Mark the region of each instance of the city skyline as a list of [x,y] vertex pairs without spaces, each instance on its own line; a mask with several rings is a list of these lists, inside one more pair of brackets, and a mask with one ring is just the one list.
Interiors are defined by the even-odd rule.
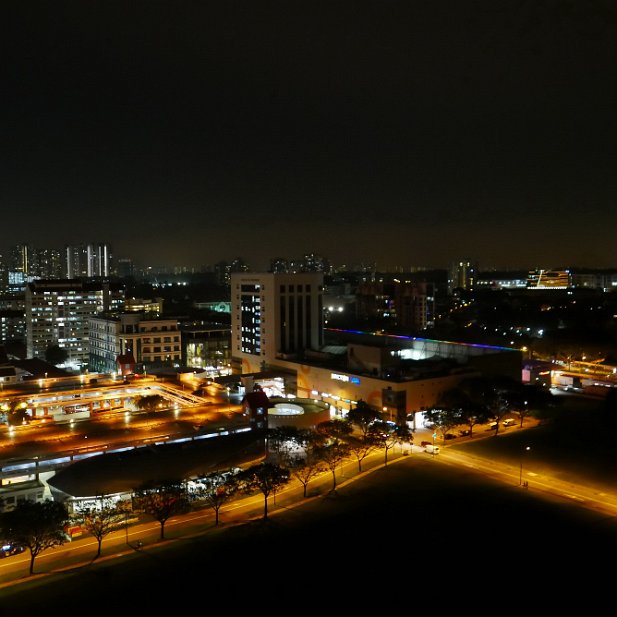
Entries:
[[[212,273],[224,267],[238,273],[244,267],[247,271],[262,272],[296,272],[321,271],[332,274],[347,272],[373,272],[386,274],[434,272],[450,272],[462,266],[471,267],[476,274],[503,273],[521,273],[531,276],[532,272],[552,274],[564,276],[566,272],[574,273],[611,272],[617,271],[617,266],[609,267],[579,266],[575,264],[558,267],[513,267],[499,268],[479,262],[466,256],[462,256],[443,266],[432,267],[415,264],[396,264],[383,267],[379,264],[369,260],[341,263],[334,262],[328,256],[311,252],[300,255],[276,255],[265,259],[261,268],[236,256],[228,260],[221,258],[209,264],[191,264],[161,263],[153,265],[127,255],[115,255],[111,244],[106,241],[86,244],[72,244],[61,247],[44,247],[27,244],[10,245],[0,252],[0,271],[13,272],[22,272],[23,263],[16,264],[14,259],[23,260],[14,252],[28,247],[30,269],[24,276],[45,279],[123,276],[130,270],[133,274],[143,276],[150,272],[154,274]],[[105,250],[105,262],[101,261],[102,257],[95,254],[95,250]],[[67,250],[71,255],[71,264],[67,259]],[[92,274],[86,274],[86,269],[92,270]],[[72,267],[73,275],[67,275]],[[83,253],[81,259],[77,253]]]
[[615,174],[617,10],[606,0],[522,3],[511,0],[482,0],[476,3],[396,1],[381,4],[345,1],[338,3],[261,3],[105,2],[4,5],[0,11],[8,31],[2,42],[4,94],[0,106],[6,120],[0,150],[4,239],[46,247],[102,241],[110,243],[115,255],[156,267],[172,264],[198,267],[240,257],[260,271],[275,257],[297,258],[313,251],[338,264],[375,262],[381,270],[397,267],[446,268],[451,261],[467,257],[487,268],[514,269],[576,267],[609,268],[617,265],[613,231],[617,219]]

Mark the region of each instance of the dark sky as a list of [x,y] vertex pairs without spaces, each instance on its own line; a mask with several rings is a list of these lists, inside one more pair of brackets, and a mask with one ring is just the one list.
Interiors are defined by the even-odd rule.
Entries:
[[452,258],[471,257],[483,267],[617,267],[617,116],[617,6],[613,0],[429,0],[232,1],[123,1],[33,2],[25,0],[1,4],[1,84],[0,199],[2,210],[2,248],[19,241],[49,247],[81,242],[110,242],[117,257],[131,256],[147,264],[208,264],[241,256],[258,270],[273,256],[295,257],[317,251],[336,263],[377,262],[379,267],[445,267]]

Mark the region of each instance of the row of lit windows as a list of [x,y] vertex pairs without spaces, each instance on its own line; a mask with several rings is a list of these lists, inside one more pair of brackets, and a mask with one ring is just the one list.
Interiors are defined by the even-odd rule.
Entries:
[[176,354],[172,355],[168,353],[165,352],[161,353],[151,353],[147,354],[147,359],[145,352],[142,357],[148,361],[152,361],[159,360],[159,361],[167,359],[179,360],[181,359],[180,355]]
[[93,345],[91,340],[90,349],[91,352],[97,351],[100,352],[105,352],[116,355],[118,354],[120,350],[117,346],[108,344],[101,344],[103,345],[95,344]]
[[[161,351],[161,347],[154,347],[152,352],[149,347],[144,347],[142,351],[143,351],[144,354],[156,353],[167,352],[171,352],[172,348],[170,347],[164,347]],[[174,351],[179,351],[179,349],[177,346],[173,348],[173,352]]]

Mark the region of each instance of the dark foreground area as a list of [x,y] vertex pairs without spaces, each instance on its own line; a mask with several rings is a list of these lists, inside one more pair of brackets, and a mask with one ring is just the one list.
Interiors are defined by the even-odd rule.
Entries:
[[596,599],[611,590],[601,582],[612,575],[604,560],[617,548],[617,523],[611,518],[582,509],[560,499],[549,499],[517,487],[509,486],[421,455],[409,456],[339,488],[335,493],[285,511],[273,507],[269,521],[258,520],[241,526],[233,526],[187,540],[170,542],[136,553],[131,557],[103,562],[0,590],[0,615],[36,615],[58,610],[94,615],[110,615],[130,609],[162,614],[197,610],[201,612],[253,610],[260,614],[268,606],[276,613],[312,609],[334,608],[332,603],[350,610],[361,610],[368,600],[390,610],[434,603],[438,615],[444,606],[468,600],[460,594],[472,594],[477,602],[505,595],[509,604],[531,602],[522,593],[559,594],[551,600],[556,605],[593,592]]

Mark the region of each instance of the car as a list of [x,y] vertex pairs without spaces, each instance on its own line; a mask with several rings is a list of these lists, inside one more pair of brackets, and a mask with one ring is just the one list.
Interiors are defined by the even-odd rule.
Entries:
[[460,430],[459,433],[460,436],[469,436],[470,434],[470,430],[466,429],[462,430]]
[[504,427],[511,426],[515,424],[516,424],[516,420],[512,419],[513,418],[509,418],[503,421],[503,423]]
[[14,555],[24,552],[26,547],[19,544],[7,543],[0,546],[0,558],[8,557]]

